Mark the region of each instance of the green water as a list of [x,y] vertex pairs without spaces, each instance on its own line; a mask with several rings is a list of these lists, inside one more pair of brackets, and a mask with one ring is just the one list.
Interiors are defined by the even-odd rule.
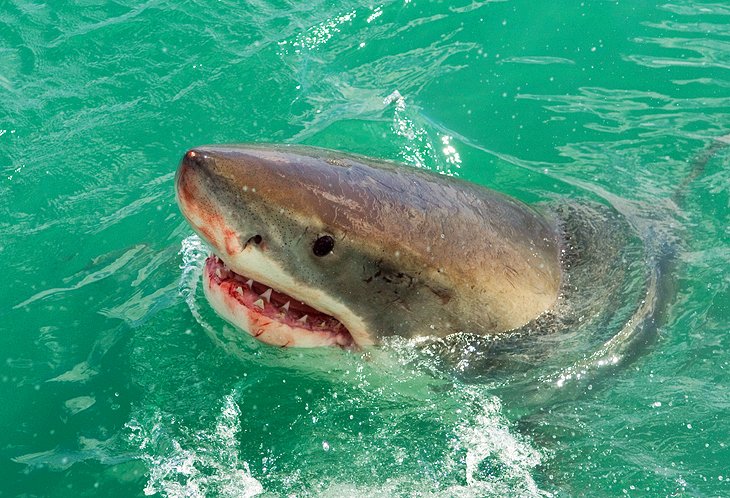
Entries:
[[[730,6],[726,2],[484,1],[477,0],[353,2],[102,0],[59,1],[3,0],[0,11],[0,349],[0,496],[730,496],[729,176],[730,152],[712,144],[730,131]],[[592,364],[579,380],[555,381],[577,364],[571,355],[521,363],[470,379],[398,341],[364,354],[327,350],[280,350],[252,342],[212,314],[197,285],[204,248],[178,213],[173,194],[173,173],[183,152],[194,145],[238,141],[300,142],[395,159],[482,183],[530,202],[584,196],[624,206],[641,241],[670,240],[675,256],[670,280],[675,289],[651,344],[607,374]],[[698,160],[707,164],[678,203],[670,198]],[[614,298],[628,306],[641,290]],[[641,258],[626,265],[652,266]]]

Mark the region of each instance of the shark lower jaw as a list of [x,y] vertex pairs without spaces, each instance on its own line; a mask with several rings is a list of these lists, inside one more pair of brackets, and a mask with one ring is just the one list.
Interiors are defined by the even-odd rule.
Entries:
[[206,296],[218,313],[232,323],[263,342],[283,347],[308,347],[337,346],[343,348],[356,348],[357,344],[348,329],[336,318],[319,311],[311,306],[263,284],[233,271],[217,255],[210,255],[206,261],[204,273],[204,288]]

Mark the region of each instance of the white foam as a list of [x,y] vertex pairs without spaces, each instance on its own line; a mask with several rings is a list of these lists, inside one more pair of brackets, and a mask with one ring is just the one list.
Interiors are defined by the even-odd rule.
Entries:
[[[459,429],[459,442],[466,450],[466,475],[467,489],[477,493],[470,496],[511,496],[538,497],[553,496],[548,491],[540,490],[531,474],[532,469],[538,466],[542,460],[542,454],[520,435],[512,433],[509,423],[501,412],[501,403],[498,397],[487,397],[473,388],[466,388],[464,394],[473,398],[478,410],[473,419],[468,419]],[[493,461],[492,467],[502,468],[497,474],[480,472],[480,466]]]
[[[167,497],[193,498],[211,496],[250,498],[263,493],[263,485],[251,475],[248,463],[239,459],[237,435],[240,430],[240,409],[231,394],[224,398],[220,414],[212,432],[199,431],[182,443],[174,437],[168,425],[173,424],[159,413],[150,421],[140,422],[134,419],[125,425],[130,433],[129,439],[141,452],[140,458],[148,465],[149,475],[144,491],[145,495],[160,494]],[[194,447],[186,447],[189,441],[194,441]]]

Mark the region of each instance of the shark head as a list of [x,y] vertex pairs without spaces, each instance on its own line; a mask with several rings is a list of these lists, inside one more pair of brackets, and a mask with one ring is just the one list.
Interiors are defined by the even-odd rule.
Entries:
[[[204,288],[208,300],[221,316],[260,340],[273,345],[309,347],[320,346],[360,347],[378,343],[385,336],[443,335],[461,330],[505,330],[521,325],[550,306],[556,297],[559,278],[553,232],[529,209],[491,191],[476,189],[464,182],[453,184],[443,177],[388,163],[316,148],[275,145],[204,146],[187,151],[176,175],[176,194],[181,211],[195,231],[211,246],[213,253],[205,263]],[[476,210],[497,208],[508,221],[503,238],[492,225],[486,226]],[[515,238],[529,228],[532,246]],[[530,291],[513,299],[515,285]]]
[[344,347],[369,345],[375,343],[364,320],[349,304],[349,299],[342,295],[343,273],[358,265],[347,251],[348,242],[346,234],[327,224],[325,217],[317,211],[318,186],[312,176],[316,171],[316,159],[298,155],[294,158],[286,150],[249,146],[192,149],[185,156],[176,176],[177,197],[180,208],[191,225],[214,250],[206,262],[204,274],[204,288],[207,297],[216,311],[229,321],[264,342],[275,345],[308,347],[334,345]]

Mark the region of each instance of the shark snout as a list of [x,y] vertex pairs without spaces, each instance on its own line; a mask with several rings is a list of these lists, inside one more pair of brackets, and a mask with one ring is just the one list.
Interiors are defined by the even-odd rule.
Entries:
[[194,204],[199,192],[199,178],[200,170],[204,168],[205,159],[203,155],[194,150],[190,150],[185,154],[177,171],[175,181],[176,198],[185,215],[191,204]]
[[224,242],[225,223],[221,216],[218,204],[210,197],[209,186],[215,160],[200,150],[192,149],[185,154],[177,171],[175,182],[176,198],[182,213],[194,229],[215,247],[225,247]]
[[193,206],[205,207],[209,210],[215,207],[215,199],[210,196],[209,190],[218,188],[221,181],[216,157],[201,148],[196,148],[188,151],[183,157],[177,171],[175,183],[177,200],[184,214]]
[[199,175],[210,170],[213,160],[211,157],[204,152],[197,149],[190,149],[184,156],[177,171],[176,180],[176,184],[178,188],[178,193],[181,186],[186,186],[192,179],[189,177]]
[[183,159],[183,164],[188,167],[195,168],[204,167],[207,160],[209,159],[207,155],[203,152],[195,149],[190,149],[185,155]]

